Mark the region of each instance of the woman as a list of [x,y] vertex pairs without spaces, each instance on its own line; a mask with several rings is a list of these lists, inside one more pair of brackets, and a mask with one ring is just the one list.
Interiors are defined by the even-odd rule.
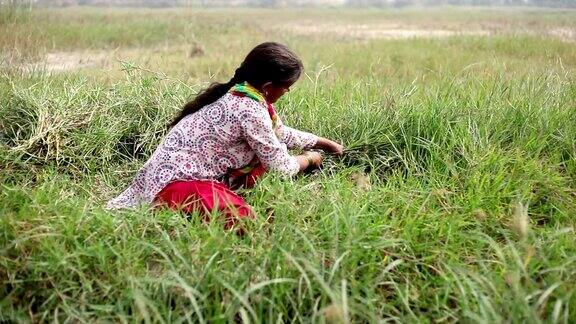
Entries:
[[256,46],[247,56],[228,83],[214,83],[185,106],[171,124],[171,129],[156,150],[138,173],[130,187],[108,203],[110,209],[132,207],[145,203],[181,210],[189,214],[195,210],[206,216],[216,210],[226,214],[226,228],[232,227],[238,217],[254,216],[251,209],[242,198],[231,190],[241,187],[250,187],[266,170],[275,170],[290,177],[310,167],[319,166],[323,160],[319,152],[309,152],[295,156],[289,155],[288,148],[318,149],[342,155],[343,147],[336,142],[288,127],[282,124],[275,111],[273,104],[288,91],[299,78],[302,72],[302,64],[299,58],[283,44],[268,42]]

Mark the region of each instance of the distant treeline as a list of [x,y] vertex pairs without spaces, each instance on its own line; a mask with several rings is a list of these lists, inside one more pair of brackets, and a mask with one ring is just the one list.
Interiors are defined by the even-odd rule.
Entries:
[[3,5],[23,4],[28,5],[32,3],[37,6],[61,7],[72,6],[118,6],[141,7],[179,7],[183,6],[202,7],[252,6],[257,7],[287,7],[320,6],[374,7],[391,8],[414,6],[460,5],[469,6],[530,6],[564,8],[576,8],[576,0],[0,0]]

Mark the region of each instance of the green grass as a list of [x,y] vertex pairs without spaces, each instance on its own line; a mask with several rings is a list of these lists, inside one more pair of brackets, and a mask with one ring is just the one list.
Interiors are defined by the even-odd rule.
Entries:
[[[212,10],[204,11],[88,10],[37,11],[26,18],[10,18],[9,29],[28,38],[1,33],[0,44],[4,56],[17,50],[24,61],[51,51],[118,49],[121,62],[62,73],[22,72],[15,66],[3,66],[0,81],[0,320],[31,321],[99,321],[208,322],[219,321],[374,322],[384,320],[407,322],[574,322],[576,318],[576,91],[576,45],[535,34],[516,34],[517,28],[573,27],[574,11],[467,10],[432,11],[436,25],[460,26],[466,13],[478,25],[510,20],[515,26],[493,36],[464,36],[436,39],[379,40],[295,35],[266,24],[299,22],[303,19],[336,20],[351,24],[392,20],[407,24],[428,14],[422,11],[332,11],[325,18],[320,11]],[[278,105],[285,123],[342,141],[352,152],[342,160],[328,158],[323,173],[286,180],[271,174],[245,196],[261,217],[245,225],[249,232],[244,238],[225,231],[216,214],[210,224],[169,211],[131,210],[109,213],[102,205],[126,186],[166,132],[165,126],[186,100],[211,79],[227,80],[250,47],[268,38],[283,41],[296,50],[304,60],[307,74]],[[205,55],[189,58],[185,50],[194,43],[203,46]],[[365,188],[354,179],[365,170],[372,186]]]

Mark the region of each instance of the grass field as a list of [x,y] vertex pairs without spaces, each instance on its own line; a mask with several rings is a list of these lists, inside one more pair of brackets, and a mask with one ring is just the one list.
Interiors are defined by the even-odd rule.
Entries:
[[[229,322],[458,322],[565,323],[576,322],[576,11],[505,9],[306,10],[210,9],[71,9],[0,13],[0,321]],[[343,160],[327,158],[323,173],[286,180],[271,174],[245,196],[261,217],[245,225],[249,233],[243,237],[224,231],[216,215],[210,224],[169,211],[132,210],[108,212],[102,206],[126,186],[166,132],[166,124],[190,97],[212,80],[227,81],[250,48],[266,39],[285,42],[303,58],[306,74],[277,106],[286,124],[343,142],[351,151]],[[273,210],[274,221],[266,220]]]

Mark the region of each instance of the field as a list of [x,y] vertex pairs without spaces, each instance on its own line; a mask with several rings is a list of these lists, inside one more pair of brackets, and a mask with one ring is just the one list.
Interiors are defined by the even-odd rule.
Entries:
[[[0,10],[0,321],[227,322],[455,322],[568,323],[576,320],[576,11],[519,9],[453,8],[386,10],[300,9],[69,9]],[[216,214],[211,224],[173,212],[142,209],[109,212],[103,204],[124,189],[166,132],[166,125],[186,101],[211,81],[227,81],[246,53],[255,45],[266,40],[284,41],[304,60],[306,74],[278,104],[279,114],[288,125],[341,141],[350,150],[342,160],[327,156],[323,172],[286,180],[272,173],[244,196],[260,215],[257,220],[243,224],[249,231],[243,238],[225,230]]]

